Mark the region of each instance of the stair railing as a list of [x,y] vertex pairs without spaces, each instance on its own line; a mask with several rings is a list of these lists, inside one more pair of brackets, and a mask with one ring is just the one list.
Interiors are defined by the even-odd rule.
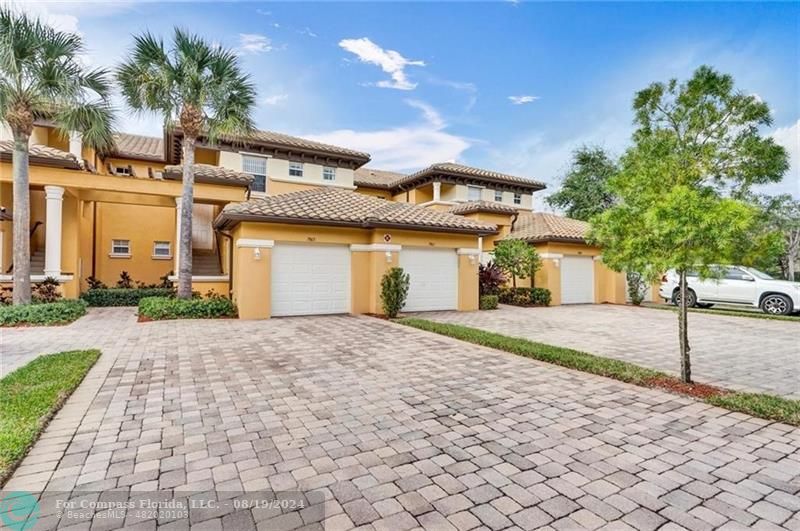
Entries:
[[[31,228],[29,232],[29,239],[32,239],[36,231],[43,223],[42,221],[36,221]],[[8,274],[12,273],[14,265],[12,260],[11,266],[10,264],[9,268],[6,270],[6,274]],[[31,253],[32,255],[34,251],[32,249]]]

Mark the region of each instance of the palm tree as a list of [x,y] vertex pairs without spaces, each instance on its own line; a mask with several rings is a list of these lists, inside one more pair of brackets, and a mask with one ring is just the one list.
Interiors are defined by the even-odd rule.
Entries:
[[117,70],[117,78],[128,105],[137,112],[157,112],[163,115],[165,128],[180,126],[182,133],[183,184],[180,217],[179,269],[178,274],[178,297],[191,298],[192,250],[192,214],[195,148],[198,137],[202,135],[212,142],[221,136],[246,134],[254,129],[251,114],[255,101],[255,89],[249,77],[241,71],[237,56],[232,52],[209,44],[201,38],[175,28],[171,50],[165,50],[163,41],[147,33],[135,37],[134,47],[129,57]]
[[66,135],[73,131],[81,133],[85,144],[99,150],[109,147],[112,142],[113,111],[110,104],[110,79],[107,71],[100,69],[89,70],[82,65],[80,56],[84,50],[82,40],[78,35],[56,30],[25,14],[15,12],[7,8],[0,8],[0,123],[7,125],[13,136],[13,265],[14,269],[13,304],[29,303],[31,299],[30,268],[30,238],[29,141],[36,119],[45,118],[54,123],[60,134]]

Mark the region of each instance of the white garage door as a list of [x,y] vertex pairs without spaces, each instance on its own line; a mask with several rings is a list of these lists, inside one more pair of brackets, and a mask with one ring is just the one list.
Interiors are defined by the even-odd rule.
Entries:
[[428,249],[403,247],[400,253],[400,265],[410,276],[410,285],[407,301],[403,311],[427,311],[456,309],[458,302],[458,257],[454,249]]
[[561,300],[562,304],[594,303],[594,260],[590,257],[565,256],[561,260]]
[[279,316],[350,313],[350,249],[346,246],[278,244],[272,250],[272,277],[271,294],[272,316]]

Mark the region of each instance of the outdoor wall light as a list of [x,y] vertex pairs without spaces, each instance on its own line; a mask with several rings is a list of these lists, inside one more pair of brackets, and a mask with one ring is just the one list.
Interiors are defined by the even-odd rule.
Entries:
[[559,259],[554,259],[553,262],[554,266],[558,268],[559,267],[559,263],[560,263]]
[[476,261],[476,257],[475,255],[471,255],[470,254],[469,259],[470,264],[474,265]]
[[386,251],[385,254],[387,263],[391,263],[392,261],[392,255],[391,251]]
[[253,254],[255,260],[260,261],[261,259],[261,252],[260,248],[255,248]]

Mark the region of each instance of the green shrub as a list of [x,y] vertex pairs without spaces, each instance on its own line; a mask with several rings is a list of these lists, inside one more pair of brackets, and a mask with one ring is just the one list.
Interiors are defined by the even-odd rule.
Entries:
[[154,320],[175,319],[195,319],[229,317],[235,317],[237,313],[234,303],[229,299],[219,295],[206,298],[180,299],[172,297],[149,297],[139,300],[139,316]]
[[151,297],[169,297],[174,295],[174,290],[166,288],[101,288],[97,289],[90,289],[81,295],[81,298],[87,302],[89,306],[98,307],[137,306],[142,298]]
[[480,296],[479,305],[480,310],[492,310],[497,309],[499,297],[496,295],[484,295]]
[[499,303],[520,306],[548,306],[551,302],[551,294],[549,290],[545,288],[531,288],[520,287],[516,288],[502,288],[499,293]]
[[628,272],[626,275],[628,295],[632,304],[638,306],[643,302],[647,285],[642,274],[635,272]]
[[86,313],[87,303],[81,300],[70,299],[49,303],[42,303],[36,302],[29,304],[4,306],[0,307],[0,326],[37,325],[45,325],[64,324],[74,321]]
[[549,306],[551,302],[551,293],[549,289],[543,288],[532,288],[531,293],[530,299],[532,304],[538,306]]
[[381,297],[384,313],[390,318],[395,318],[404,306],[407,298],[410,282],[410,276],[401,268],[397,267],[393,267],[386,272],[382,278],[381,283]]

